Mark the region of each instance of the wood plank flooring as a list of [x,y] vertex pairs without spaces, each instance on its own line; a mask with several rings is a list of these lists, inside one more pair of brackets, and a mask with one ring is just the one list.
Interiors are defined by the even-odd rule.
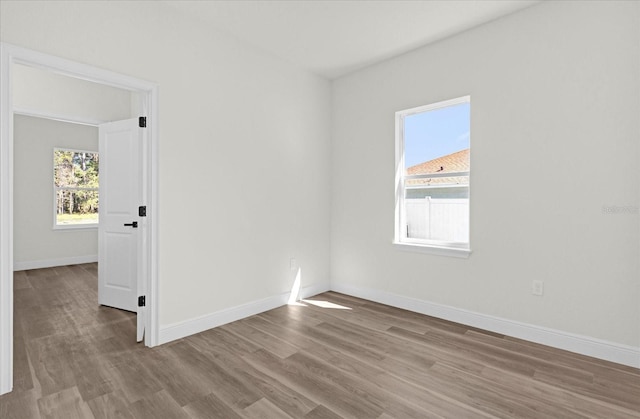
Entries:
[[518,340],[331,292],[316,296],[298,306],[286,306],[151,349],[135,343],[135,314],[97,306],[97,264],[15,272],[14,392],[0,397],[0,418],[55,418],[305,418],[309,419],[366,418],[640,418],[640,370]]

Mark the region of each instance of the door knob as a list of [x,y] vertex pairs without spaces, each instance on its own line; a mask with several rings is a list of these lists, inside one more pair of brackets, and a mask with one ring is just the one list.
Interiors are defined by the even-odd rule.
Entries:
[[131,223],[125,223],[124,226],[130,226],[134,228],[137,228],[138,227],[138,223],[139,222],[135,221]]

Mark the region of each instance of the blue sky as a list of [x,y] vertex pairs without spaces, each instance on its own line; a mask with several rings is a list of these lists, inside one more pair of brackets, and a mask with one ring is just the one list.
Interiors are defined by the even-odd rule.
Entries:
[[404,128],[405,136],[405,166],[408,167],[465,149],[470,147],[470,103],[463,103],[456,105],[416,114],[405,117],[405,124]]

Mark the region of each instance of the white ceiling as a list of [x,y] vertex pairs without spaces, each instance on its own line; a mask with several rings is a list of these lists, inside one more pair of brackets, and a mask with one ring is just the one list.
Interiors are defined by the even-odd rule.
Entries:
[[311,0],[211,1],[163,1],[167,6],[180,10],[209,24],[226,33],[326,78],[333,79],[367,66],[463,31],[530,6],[538,2],[534,0],[454,0],[440,1],[432,0],[394,1],[374,0]]

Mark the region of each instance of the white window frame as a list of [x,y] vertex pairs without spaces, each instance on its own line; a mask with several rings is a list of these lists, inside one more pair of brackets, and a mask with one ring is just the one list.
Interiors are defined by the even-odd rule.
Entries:
[[53,169],[52,173],[53,195],[53,204],[52,208],[53,216],[53,230],[67,230],[90,229],[97,229],[99,225],[99,221],[94,223],[76,224],[57,224],[57,192],[61,190],[73,190],[94,191],[99,192],[99,188],[68,187],[57,187],[55,184],[55,151],[65,151],[77,153],[85,153],[98,154],[98,151],[86,150],[81,150],[63,147],[54,147],[52,153]]
[[[468,176],[471,180],[471,171],[467,172],[420,175],[407,175],[405,165],[404,119],[409,116],[465,103],[471,103],[470,95],[457,98],[395,112],[395,140],[396,156],[395,197],[394,246],[401,250],[446,256],[466,258],[471,254],[470,240],[466,243],[450,242],[435,240],[406,238],[406,213],[405,208],[406,180],[410,179],[460,176]],[[471,204],[470,184],[469,186],[469,203]]]

